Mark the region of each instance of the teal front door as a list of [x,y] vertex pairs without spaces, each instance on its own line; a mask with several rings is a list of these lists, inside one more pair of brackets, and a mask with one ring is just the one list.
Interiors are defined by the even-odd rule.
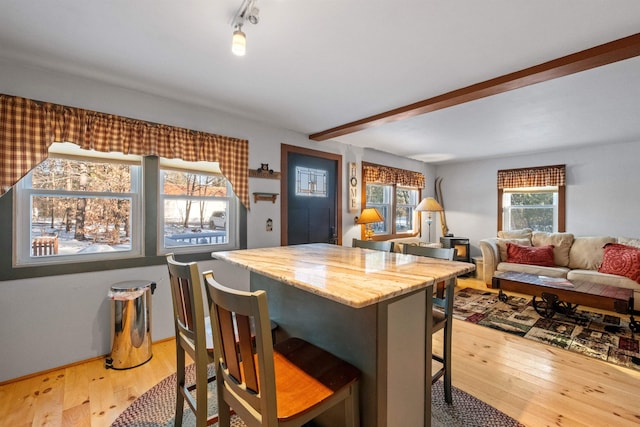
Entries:
[[337,202],[336,197],[338,161],[304,154],[289,152],[288,157],[287,181],[288,221],[287,241],[289,245],[312,243],[337,243]]

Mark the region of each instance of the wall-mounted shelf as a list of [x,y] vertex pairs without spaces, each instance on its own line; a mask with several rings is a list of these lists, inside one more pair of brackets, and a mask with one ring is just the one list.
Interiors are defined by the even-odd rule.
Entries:
[[280,179],[281,174],[280,172],[260,170],[259,172],[257,169],[248,169],[249,177],[255,178],[274,179]]
[[259,201],[270,201],[275,204],[277,199],[278,193],[265,193],[255,192],[253,193],[254,199],[254,203],[256,203]]

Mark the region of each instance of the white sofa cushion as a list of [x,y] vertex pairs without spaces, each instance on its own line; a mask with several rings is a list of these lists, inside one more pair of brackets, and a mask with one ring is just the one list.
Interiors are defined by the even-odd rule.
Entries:
[[497,271],[512,271],[552,277],[562,278],[566,278],[569,271],[569,269],[565,267],[548,267],[533,265],[502,262],[497,265]]
[[619,237],[617,243],[635,247],[640,247],[640,239],[635,238],[623,237]]
[[615,237],[603,236],[598,236],[596,237],[575,237],[569,253],[569,268],[573,269],[594,270],[598,270],[602,262],[604,251],[604,245],[608,243],[615,243],[616,241]]
[[507,260],[507,243],[514,243],[523,246],[531,247],[531,243],[529,239],[525,238],[496,238],[496,244],[498,248],[499,254],[499,262],[503,262]]
[[569,264],[569,253],[574,239],[574,235],[570,233],[557,233],[533,232],[531,239],[533,246],[541,246],[554,245],[554,260],[556,265],[562,267],[567,267]]
[[567,279],[570,280],[584,281],[594,283],[619,287],[636,290],[640,290],[638,283],[633,280],[626,277],[612,274],[602,273],[592,270],[575,269],[577,270],[571,270],[567,275]]
[[505,231],[498,231],[497,237],[503,239],[520,239],[525,238],[530,240],[533,232],[532,228],[525,228],[525,229]]

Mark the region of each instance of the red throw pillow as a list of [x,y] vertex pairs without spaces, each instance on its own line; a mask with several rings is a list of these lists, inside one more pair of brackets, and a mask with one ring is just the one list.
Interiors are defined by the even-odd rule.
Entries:
[[523,246],[511,243],[507,243],[507,262],[513,263],[534,265],[550,267],[555,267],[553,248],[554,250],[554,245],[531,247]]
[[626,277],[640,283],[640,248],[614,243],[609,243],[604,246],[604,253],[602,263],[598,270],[598,272],[618,275]]

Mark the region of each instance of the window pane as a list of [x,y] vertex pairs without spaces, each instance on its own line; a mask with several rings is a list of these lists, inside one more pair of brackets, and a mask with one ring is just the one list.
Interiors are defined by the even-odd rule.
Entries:
[[327,190],[327,172],[328,171],[303,167],[296,167],[296,195],[299,196],[324,197],[328,197]]
[[49,158],[36,167],[31,174],[32,188],[37,189],[42,189],[72,191],[105,192],[131,192],[131,165],[106,162],[98,162],[53,158]]
[[374,207],[378,210],[385,220],[380,222],[372,223],[371,227],[376,234],[386,234],[390,233],[389,228],[387,225],[391,221],[388,207],[384,205],[380,206],[368,206],[370,207]]
[[180,171],[162,170],[163,180],[163,194],[170,195],[204,196],[223,197],[227,197],[227,181],[223,175],[206,175]]
[[232,192],[225,177],[218,174],[195,173],[191,171],[179,170],[161,170],[162,190],[163,221],[161,221],[161,234],[163,238],[161,249],[185,248],[184,252],[189,252],[189,248],[196,248],[205,246],[230,244],[232,211]]
[[553,205],[554,193],[550,192],[540,193],[535,192],[531,193],[511,193],[511,205],[524,206],[532,206],[549,205]]
[[132,247],[131,239],[132,198],[109,198],[46,196],[31,196],[31,257],[56,256],[107,252],[130,251]]
[[374,207],[371,205],[378,205],[387,204],[390,202],[389,197],[391,186],[378,185],[374,184],[367,184],[366,189],[366,193],[367,207]]
[[16,265],[26,264],[79,262],[112,258],[120,258],[137,255],[141,253],[139,218],[140,206],[138,185],[141,167],[128,159],[126,163],[120,163],[116,160],[100,158],[90,158],[91,151],[76,149],[87,155],[79,158],[68,157],[62,158],[52,155],[31,171],[16,188],[17,199],[16,208],[17,227],[16,232]]
[[508,230],[530,228],[537,231],[553,232],[557,230],[557,192],[553,191],[546,192],[526,191],[516,192],[505,192],[503,196],[503,229]]
[[371,184],[367,184],[366,189],[366,207],[371,208],[376,208],[384,218],[384,221],[371,224],[372,228],[376,234],[391,234],[391,225],[393,220],[391,207],[391,203],[393,186],[387,185]]
[[164,200],[164,247],[219,244],[227,243],[227,205],[226,201],[198,200],[185,198]]
[[509,223],[509,230],[514,230],[526,228],[530,228],[536,231],[553,232],[554,230],[553,223],[554,225],[554,209],[545,207],[528,207],[524,208],[516,207],[510,207],[508,213]]
[[418,191],[414,189],[402,188],[398,188],[396,191],[396,215],[395,217],[396,233],[405,232],[410,231],[414,229],[413,224],[415,206],[418,204]]

